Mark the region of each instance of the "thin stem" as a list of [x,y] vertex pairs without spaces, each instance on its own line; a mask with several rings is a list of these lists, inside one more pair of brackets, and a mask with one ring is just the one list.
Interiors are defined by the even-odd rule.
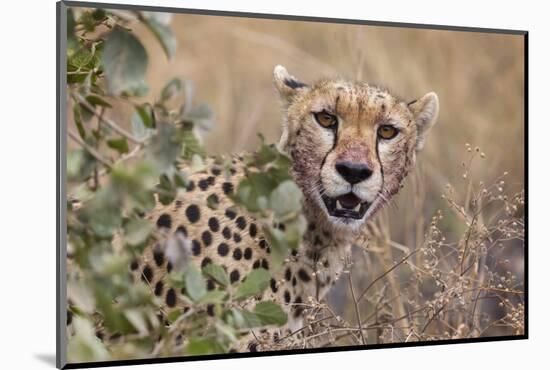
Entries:
[[357,323],[360,329],[360,334],[363,345],[367,344],[362,328],[362,321],[360,316],[358,304],[358,300],[356,298],[351,275],[351,271],[349,274],[348,272],[348,279],[352,298],[354,303],[354,307],[356,315]]
[[424,326],[421,331],[421,334],[425,334],[424,333],[428,327],[439,314],[445,309],[446,305],[445,303],[444,305],[435,312],[429,319]]
[[92,147],[85,143],[78,135],[73,132],[69,130],[68,133],[69,137],[78,144],[86,150],[96,159],[108,168],[110,169],[113,165],[106,159],[96,150]]
[[81,96],[78,94],[74,93],[71,94],[73,98],[91,113],[98,117],[101,121],[107,125],[117,133],[122,136],[126,138],[132,142],[138,145],[142,145],[144,141],[137,139],[131,134],[122,128],[116,123],[112,120],[108,118],[97,112],[93,106]]
[[358,300],[359,301],[362,299],[371,287],[396,268],[413,255],[417,253],[421,249],[416,249],[410,253],[397,263],[369,284],[365,290],[359,295]]

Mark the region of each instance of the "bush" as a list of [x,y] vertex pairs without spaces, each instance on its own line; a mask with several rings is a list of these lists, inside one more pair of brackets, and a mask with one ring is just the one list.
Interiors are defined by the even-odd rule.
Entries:
[[[176,77],[169,80],[154,103],[137,102],[149,90],[144,80],[148,62],[148,55],[140,40],[131,33],[132,22],[143,22],[153,33],[170,59],[175,54],[176,42],[166,18],[156,13],[69,9],[68,18],[67,81],[75,129],[69,127],[69,136],[75,145],[68,153],[67,170],[71,196],[68,202],[68,317],[73,322],[69,343],[69,360],[74,362],[154,356],[191,355],[226,352],[238,337],[257,327],[286,324],[287,318],[281,307],[272,302],[260,302],[251,310],[244,308],[246,302],[267,287],[272,276],[264,269],[253,270],[238,286],[230,286],[228,274],[221,267],[211,264],[200,271],[190,263],[184,239],[172,238],[167,241],[167,254],[175,267],[169,278],[174,286],[186,289],[182,298],[191,308],[184,313],[180,309],[165,313],[166,322],[160,322],[157,313],[162,307],[146,284],[134,282],[126,266],[157,238],[150,224],[141,217],[155,206],[155,195],[162,204],[173,202],[178,191],[186,188],[188,174],[204,170],[206,153],[201,143],[200,132],[212,128],[214,115],[206,104],[193,107],[190,83]],[[246,158],[249,175],[238,187],[234,201],[257,215],[272,244],[275,264],[281,264],[289,249],[296,248],[304,229],[305,222],[300,209],[300,192],[289,176],[289,159],[273,146],[266,145],[263,140],[258,152]],[[132,105],[131,131],[108,117],[115,101]],[[173,345],[183,330],[188,338],[183,352]],[[206,291],[206,278],[213,279],[226,289]],[[214,307],[215,318],[207,320],[206,307]],[[285,233],[273,227],[273,223],[286,225]],[[221,165],[230,163],[221,157],[216,159]]]

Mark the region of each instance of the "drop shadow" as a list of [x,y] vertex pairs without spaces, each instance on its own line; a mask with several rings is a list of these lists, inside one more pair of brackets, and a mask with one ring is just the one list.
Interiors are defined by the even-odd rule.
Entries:
[[53,366],[51,367],[56,367],[56,358],[55,354],[34,354],[34,357],[39,360],[48,365]]

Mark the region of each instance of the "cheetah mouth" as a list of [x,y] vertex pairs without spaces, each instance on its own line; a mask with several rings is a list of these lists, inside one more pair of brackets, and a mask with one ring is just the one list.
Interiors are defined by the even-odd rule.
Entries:
[[334,198],[325,195],[321,196],[329,214],[334,217],[352,219],[362,219],[372,203],[366,201],[362,202],[360,198],[351,192]]

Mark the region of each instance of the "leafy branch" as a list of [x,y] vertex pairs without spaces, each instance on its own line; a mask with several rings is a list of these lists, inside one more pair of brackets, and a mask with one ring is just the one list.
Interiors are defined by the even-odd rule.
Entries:
[[[198,135],[213,128],[213,113],[207,104],[193,105],[192,84],[177,77],[170,79],[153,102],[137,103],[150,94],[145,78],[150,58],[140,39],[131,31],[138,22],[144,24],[160,44],[169,60],[176,55],[177,43],[170,27],[170,17],[159,13],[70,8],[68,14],[67,78],[72,119],[68,132],[71,143],[67,158],[67,175],[71,202],[67,202],[68,297],[69,339],[69,360],[76,362],[152,356],[227,352],[234,343],[251,329],[286,323],[287,316],[280,306],[272,302],[255,303],[253,297],[263,294],[272,276],[264,269],[253,270],[240,284],[233,284],[222,267],[210,263],[201,270],[186,262],[186,255],[181,249],[187,241],[164,240],[172,249],[171,260],[175,268],[167,279],[180,290],[179,298],[188,305],[188,310],[167,310],[155,296],[148,281],[134,281],[128,268],[143,252],[147,246],[162,240],[143,215],[152,210],[156,202],[168,204],[187,187],[189,174],[203,169],[207,154]],[[267,197],[267,204],[260,199],[260,212],[277,258],[282,260],[290,248],[296,247],[304,227],[299,205],[300,197],[288,175],[288,158],[263,142],[260,151],[248,159],[251,182],[241,184],[236,202],[248,208],[253,199],[247,192]],[[119,102],[132,105],[134,111],[128,120],[116,121],[112,118]],[[173,342],[184,329],[189,338],[182,349]],[[273,226],[272,221],[288,228],[284,233]],[[219,288],[209,289],[209,281],[215,281]],[[265,173],[269,181],[256,182]],[[269,187],[264,191],[258,188],[259,183]],[[292,199],[284,199],[287,190]]]

